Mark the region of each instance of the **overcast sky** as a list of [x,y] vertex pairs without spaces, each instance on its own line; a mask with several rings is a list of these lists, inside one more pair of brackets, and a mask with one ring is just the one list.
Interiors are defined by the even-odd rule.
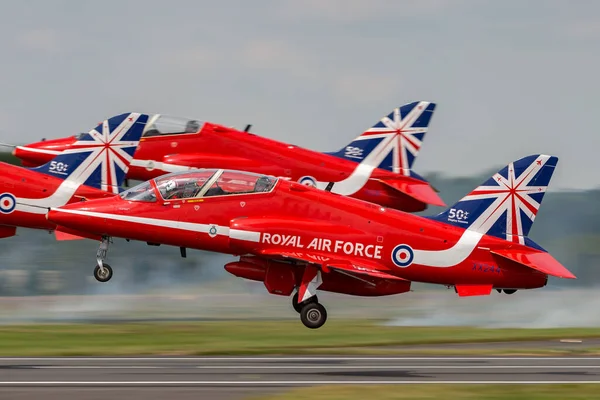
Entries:
[[470,175],[530,154],[549,153],[560,157],[552,188],[583,188],[600,186],[600,124],[600,1],[517,0],[513,1],[457,0],[355,0],[125,1],[43,1],[4,2],[0,16],[0,142],[21,143],[91,130],[98,121],[118,113],[131,111],[179,115],[240,127],[252,122],[254,133],[322,151],[339,149],[396,106],[419,99],[439,103],[414,170],[422,174],[438,170],[449,175]]

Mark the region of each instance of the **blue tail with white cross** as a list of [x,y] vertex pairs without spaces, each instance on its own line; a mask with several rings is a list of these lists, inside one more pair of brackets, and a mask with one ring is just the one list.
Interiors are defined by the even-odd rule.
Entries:
[[540,154],[525,157],[511,163],[499,171],[485,182],[444,212],[430,218],[442,222],[457,226],[480,233],[496,236],[512,242],[538,247],[527,238],[558,162],[558,157]]
[[363,163],[407,176],[411,176],[424,181],[425,179],[412,171],[413,164],[420,150],[430,122],[436,107],[435,103],[423,101],[417,101],[395,108],[391,113],[384,117],[371,128],[367,130],[348,145],[336,152],[327,153],[341,158],[359,163]]
[[79,185],[85,185],[117,194],[124,180],[149,117],[145,114],[135,113],[125,113],[107,119],[87,133],[80,135],[75,143],[67,150],[58,155],[51,161],[32,170],[73,182]]

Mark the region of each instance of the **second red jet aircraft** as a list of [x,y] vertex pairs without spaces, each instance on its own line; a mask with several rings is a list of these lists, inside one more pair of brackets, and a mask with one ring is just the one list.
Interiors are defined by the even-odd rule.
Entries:
[[[322,153],[211,123],[156,114],[151,118],[144,132],[127,178],[144,181],[170,172],[183,171],[193,168],[219,168],[241,170],[281,177],[322,189],[333,183],[332,192],[376,203],[409,212],[417,212],[426,209],[428,205],[445,206],[444,202],[426,180],[413,171],[412,166],[419,152],[436,106],[433,102],[418,101],[397,108],[338,152]],[[14,154],[29,165],[40,163],[70,147],[76,136],[40,142],[15,148]]]

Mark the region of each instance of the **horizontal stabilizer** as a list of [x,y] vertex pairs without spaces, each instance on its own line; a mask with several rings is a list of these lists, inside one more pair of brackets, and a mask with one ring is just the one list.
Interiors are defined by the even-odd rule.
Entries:
[[14,226],[0,226],[0,238],[4,238],[11,237],[16,235],[16,227]]
[[548,253],[544,252],[527,252],[520,250],[492,250],[492,254],[520,264],[548,275],[566,279],[576,279],[576,276],[574,275],[556,260]]
[[456,284],[455,287],[456,291],[460,297],[471,296],[481,296],[490,295],[492,290],[493,286],[492,284],[486,285],[470,285],[468,284],[464,285]]
[[414,180],[381,179],[375,179],[386,187],[394,191],[398,191],[426,204],[437,206],[447,206],[444,202],[432,187],[426,182]]
[[55,231],[55,236],[57,241],[77,240],[86,239],[80,236],[74,235],[73,235],[69,233],[59,231]]
[[92,240],[101,240],[101,236],[79,231],[61,226],[57,226],[54,232],[56,240],[60,241],[71,240],[91,239]]

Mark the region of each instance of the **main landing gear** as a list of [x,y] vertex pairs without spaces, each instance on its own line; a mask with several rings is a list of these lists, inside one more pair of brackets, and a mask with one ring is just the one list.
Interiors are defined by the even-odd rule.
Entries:
[[518,290],[514,289],[496,289],[498,293],[504,292],[504,293],[509,295],[513,294]]
[[301,283],[292,299],[292,305],[295,311],[299,313],[301,321],[307,328],[316,329],[324,325],[327,319],[327,313],[325,307],[318,302],[318,298],[316,294],[317,289],[322,283],[321,273],[315,266],[307,265],[304,271]]
[[110,241],[110,237],[103,235],[101,243],[97,252],[97,264],[94,270],[94,277],[100,282],[105,282],[109,281],[112,277],[113,273],[112,268],[107,264],[103,263],[107,253]]
[[292,299],[292,305],[295,311],[299,313],[301,321],[307,328],[316,329],[324,325],[327,319],[327,313],[325,307],[318,302],[318,297],[315,295],[298,304],[298,292],[296,292]]

